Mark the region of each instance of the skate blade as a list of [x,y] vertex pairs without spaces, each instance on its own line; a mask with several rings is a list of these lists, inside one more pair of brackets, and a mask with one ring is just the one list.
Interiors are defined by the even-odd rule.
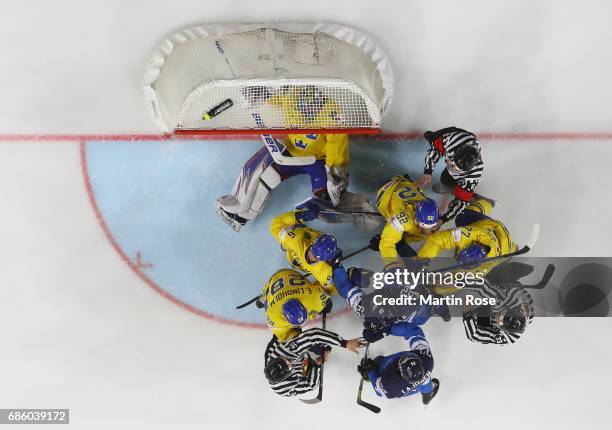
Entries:
[[237,221],[231,218],[223,211],[222,207],[219,207],[216,212],[219,217],[231,227],[234,231],[239,232],[240,232],[242,225]]

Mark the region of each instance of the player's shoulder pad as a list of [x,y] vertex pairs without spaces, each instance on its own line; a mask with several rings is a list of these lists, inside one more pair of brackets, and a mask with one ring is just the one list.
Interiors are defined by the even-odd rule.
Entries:
[[292,232],[294,231],[294,226],[289,226],[281,229],[279,233],[279,238],[283,241],[287,239],[289,237],[293,237],[296,235]]
[[394,216],[388,219],[388,223],[392,225],[393,228],[399,232],[403,232],[403,225],[401,221],[399,220],[397,216]]

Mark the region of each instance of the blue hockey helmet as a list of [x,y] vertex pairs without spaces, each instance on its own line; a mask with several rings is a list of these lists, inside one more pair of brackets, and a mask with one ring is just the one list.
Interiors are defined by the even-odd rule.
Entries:
[[436,202],[430,199],[426,199],[419,201],[416,205],[415,215],[418,226],[424,229],[429,229],[433,228],[437,225],[439,218],[439,213],[438,208]]
[[322,261],[330,261],[338,252],[338,248],[336,239],[333,235],[323,234],[318,237],[314,242],[311,248],[313,254],[317,260]]
[[308,313],[306,309],[302,303],[297,299],[288,299],[282,306],[282,312],[287,321],[294,326],[301,326],[307,321],[308,317]]
[[457,261],[461,264],[468,264],[486,258],[487,254],[487,249],[483,246],[479,244],[472,244],[459,252],[456,256]]
[[403,380],[411,384],[415,384],[422,380],[424,376],[425,372],[423,367],[423,363],[418,355],[412,352],[408,352],[401,356],[397,363],[399,373]]

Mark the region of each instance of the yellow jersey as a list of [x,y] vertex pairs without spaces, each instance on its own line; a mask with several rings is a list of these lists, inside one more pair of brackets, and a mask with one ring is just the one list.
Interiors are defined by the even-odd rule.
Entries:
[[[517,247],[513,241],[509,232],[502,222],[491,218],[476,221],[466,226],[458,227],[454,229],[441,231],[434,233],[426,240],[423,246],[418,253],[418,257],[423,258],[435,258],[444,250],[454,250],[455,256],[464,249],[473,244],[478,244],[489,247],[488,258],[500,256],[516,251]],[[473,210],[487,215],[493,206],[485,200],[479,199],[472,202],[465,210]],[[478,269],[482,272],[487,272],[502,261],[495,261],[481,265]]]
[[[292,156],[299,157],[312,155],[317,159],[324,160],[329,167],[338,166],[346,167],[349,162],[349,143],[348,134],[289,134],[284,142],[287,149]],[[281,91],[270,99],[270,103],[282,109],[286,128],[336,128],[341,126],[342,122],[340,110],[336,103],[327,98],[321,108],[310,119],[306,119],[303,114],[297,108],[300,92],[299,87]]]
[[309,262],[306,255],[308,250],[322,233],[297,222],[295,217],[296,211],[290,211],[274,218],[271,223],[270,228],[270,232],[274,238],[278,241],[286,252],[287,260],[293,267],[297,267],[304,272],[311,274],[324,289],[331,294],[336,292],[332,276],[332,268],[329,263],[322,261]]
[[294,270],[290,269],[282,269],[274,273],[263,288],[262,295],[264,305],[266,312],[266,318],[268,326],[278,338],[282,342],[292,338],[301,332],[300,328],[292,325],[287,321],[282,311],[282,306],[287,300],[294,299],[298,299],[306,309],[308,313],[308,320],[314,319],[324,309],[327,302],[330,298],[321,287],[308,281],[305,276]]
[[386,220],[386,224],[382,232],[379,248],[381,256],[385,259],[396,259],[398,256],[396,248],[396,244],[402,240],[409,242],[416,242],[423,239],[429,235],[429,233],[419,228],[416,222],[415,213],[416,203],[427,198],[420,188],[417,188],[414,183],[402,176],[395,176],[378,190],[376,204],[377,208]]

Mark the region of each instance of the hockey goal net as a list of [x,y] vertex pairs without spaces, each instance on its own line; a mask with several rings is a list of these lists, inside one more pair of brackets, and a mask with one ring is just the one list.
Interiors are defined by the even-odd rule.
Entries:
[[274,24],[202,25],[189,28],[172,35],[157,48],[145,71],[144,93],[150,113],[164,132],[181,134],[262,133],[298,131],[302,133],[373,133],[379,130],[382,118],[390,106],[393,90],[393,75],[387,58],[376,42],[367,35],[354,29],[333,24],[318,23],[314,24]]

